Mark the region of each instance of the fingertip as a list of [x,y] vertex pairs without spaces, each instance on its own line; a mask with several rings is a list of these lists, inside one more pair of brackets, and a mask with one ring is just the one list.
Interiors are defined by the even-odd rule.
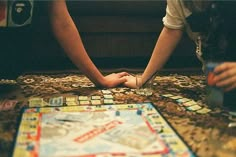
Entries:
[[126,72],[122,72],[118,74],[120,74],[120,76],[126,76],[130,75]]
[[213,72],[216,74],[222,71],[222,70],[224,66],[221,64],[215,67]]

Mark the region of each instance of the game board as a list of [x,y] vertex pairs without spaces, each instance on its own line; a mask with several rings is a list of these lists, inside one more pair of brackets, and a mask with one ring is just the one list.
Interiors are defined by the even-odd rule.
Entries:
[[140,103],[138,104],[101,105],[95,106],[76,106],[54,107],[31,108],[27,108],[23,110],[21,119],[19,125],[18,132],[15,139],[15,143],[13,153],[13,157],[86,157],[91,157],[126,156],[130,157],[149,156],[185,156],[191,157],[195,156],[185,143],[172,128],[163,117],[158,110],[154,107],[152,103]]

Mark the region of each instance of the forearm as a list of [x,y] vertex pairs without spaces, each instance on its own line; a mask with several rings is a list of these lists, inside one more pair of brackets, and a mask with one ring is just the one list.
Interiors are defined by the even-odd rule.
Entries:
[[50,18],[52,26],[52,30],[53,30],[55,36],[67,55],[78,68],[94,83],[99,86],[102,85],[103,87],[102,83],[104,78],[103,76],[96,67],[91,60],[88,55],[84,47],[79,33],[73,21],[68,12],[64,1],[60,1],[56,2],[51,2],[53,3],[57,3],[56,5],[54,4],[50,7],[52,13]]
[[142,76],[145,81],[151,77],[154,73],[162,68],[174,50],[179,42],[181,38],[183,33],[182,30],[177,30],[169,29],[164,27],[160,35],[156,44],[149,62]]

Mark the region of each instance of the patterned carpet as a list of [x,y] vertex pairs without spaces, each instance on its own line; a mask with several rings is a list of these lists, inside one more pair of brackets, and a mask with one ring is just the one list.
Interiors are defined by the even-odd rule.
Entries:
[[[212,156],[230,156],[236,153],[236,128],[228,128],[228,124],[233,120],[226,108],[222,108],[221,106],[208,106],[205,102],[206,91],[205,88],[205,76],[200,74],[194,75],[171,73],[173,74],[160,74],[156,76],[153,85],[154,93],[150,96],[141,96],[136,94],[134,89],[120,87],[108,89],[112,93],[114,102],[116,104],[146,102],[153,102],[159,109],[168,121],[188,144],[197,156],[207,157]],[[29,105],[29,99],[37,97],[38,98],[42,98],[44,102],[49,102],[49,98],[61,96],[65,98],[69,96],[103,96],[102,90],[95,87],[87,78],[82,75],[73,73],[69,74],[28,74],[18,77],[16,81],[8,82],[5,80],[1,80],[0,90],[0,151],[1,156],[9,156],[17,128],[17,118],[19,118],[21,108]],[[183,104],[176,101],[181,98],[182,99],[189,99],[197,104],[198,109]],[[166,96],[170,94],[173,96]]]

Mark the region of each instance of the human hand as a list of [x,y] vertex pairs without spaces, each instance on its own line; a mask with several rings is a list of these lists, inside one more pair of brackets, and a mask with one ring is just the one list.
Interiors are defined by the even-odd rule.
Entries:
[[230,91],[234,89],[236,89],[236,62],[225,62],[217,66],[214,70],[215,75],[214,78],[215,85],[224,89],[225,92]]
[[119,73],[113,73],[108,75],[104,77],[105,79],[103,86],[107,88],[110,88],[115,87],[121,84],[122,84],[127,81],[126,76],[130,75],[126,72],[121,72]]
[[125,76],[126,78],[126,83],[125,81],[124,86],[128,87],[129,88],[137,88],[136,81],[136,76],[132,75]]

